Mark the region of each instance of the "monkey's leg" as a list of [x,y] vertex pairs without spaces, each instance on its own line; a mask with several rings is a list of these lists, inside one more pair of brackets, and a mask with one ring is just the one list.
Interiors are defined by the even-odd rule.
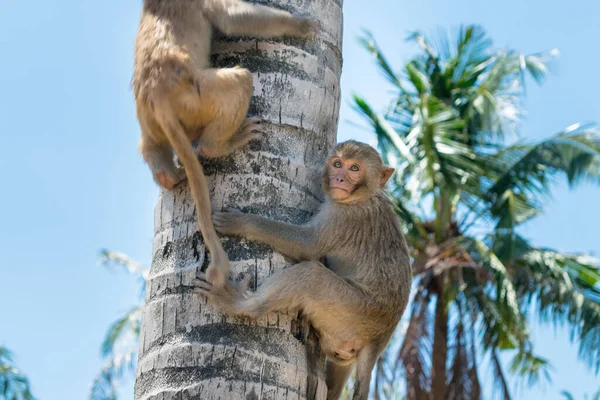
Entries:
[[199,73],[200,91],[200,100],[199,109],[203,112],[209,111],[212,116],[210,120],[203,128],[199,141],[199,152],[208,157],[219,157],[227,155],[248,142],[258,136],[254,132],[258,131],[259,119],[246,119],[252,93],[252,75],[247,69],[236,67],[235,68],[213,69],[204,70]]
[[[230,291],[224,291],[210,284],[206,279],[206,275],[202,272],[197,274],[197,279],[193,281],[197,293],[205,296],[215,303],[230,304],[227,311],[233,314],[243,315],[256,318],[272,311],[294,311],[302,310],[317,330],[334,331],[339,328],[338,321],[342,321],[345,326],[352,327],[364,322],[361,314],[365,308],[365,300],[362,294],[348,282],[318,262],[307,261],[286,268],[269,277],[256,291],[245,296],[238,295],[234,299],[235,293]],[[341,343],[346,341],[340,338]],[[236,292],[241,293],[242,289]]]
[[299,37],[313,37],[317,30],[317,23],[310,18],[295,16],[288,12],[265,6],[236,0],[208,0],[204,10],[205,14],[210,21],[228,36],[250,35],[256,37],[269,37],[289,35]]
[[370,383],[372,371],[379,356],[385,347],[385,343],[382,345],[378,343],[369,343],[359,352],[356,364],[357,368],[353,395],[352,400],[368,400],[368,396],[370,387]]
[[327,395],[327,400],[335,400],[339,399],[344,387],[347,380],[353,368],[354,364],[342,365],[337,364],[328,359],[326,362],[326,373]]
[[142,131],[142,135],[138,147],[144,159],[151,170],[154,179],[159,185],[168,190],[172,189],[176,184],[185,179],[185,171],[175,165],[173,151],[170,145],[166,142],[160,144],[155,142],[150,135],[151,129],[151,125],[148,121],[145,116],[138,117]]

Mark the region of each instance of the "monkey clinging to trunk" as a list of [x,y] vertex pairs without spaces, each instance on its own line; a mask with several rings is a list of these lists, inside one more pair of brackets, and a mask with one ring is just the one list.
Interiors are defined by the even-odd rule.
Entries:
[[[300,226],[280,222],[234,210],[214,214],[213,219],[216,229],[223,234],[236,235],[271,245],[275,250],[302,262],[282,270],[269,277],[254,293],[248,291],[250,279],[248,274],[240,284],[228,282],[225,287],[217,288],[209,283],[205,274],[200,273],[194,283],[198,293],[207,297],[226,313],[256,317],[272,311],[303,312],[318,332],[321,347],[326,356],[328,399],[337,399],[355,363],[357,371],[353,400],[366,400],[368,396],[371,371],[394,331],[408,302],[411,279],[411,269],[408,249],[392,204],[382,189],[395,169],[384,166],[378,153],[371,146],[353,141],[347,141],[336,146],[323,168],[323,186],[327,198],[318,214],[307,224]],[[317,261],[325,257],[325,266]]]
[[246,118],[253,87],[251,73],[246,69],[237,67],[216,69],[210,69],[210,49],[213,25],[230,36],[251,35],[261,37],[280,36],[313,37],[318,26],[314,20],[293,15],[287,12],[260,5],[254,5],[237,0],[144,0],[141,20],[135,44],[135,62],[133,85],[137,115],[141,129],[140,151],[148,164],[157,183],[168,190],[183,178],[173,161],[173,148],[181,161],[187,175],[195,204],[199,227],[211,256],[211,262],[207,270],[208,280],[218,286],[224,285],[228,277],[229,262],[210,218],[210,200],[205,176],[190,141],[198,138],[199,152],[208,157],[224,156],[245,145],[258,135],[260,118]]

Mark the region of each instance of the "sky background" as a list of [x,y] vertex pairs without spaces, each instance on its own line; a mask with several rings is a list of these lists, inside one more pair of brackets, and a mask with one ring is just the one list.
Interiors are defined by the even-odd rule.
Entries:
[[[0,169],[5,180],[0,198],[2,228],[0,232],[0,344],[13,349],[19,367],[29,375],[36,395],[42,400],[86,399],[89,385],[101,365],[99,347],[107,326],[135,303],[138,289],[133,278],[109,272],[96,265],[100,247],[121,251],[142,262],[150,262],[153,227],[153,209],[158,191],[136,149],[139,132],[130,85],[134,40],[142,0],[60,0],[0,1],[0,112],[2,147]],[[527,53],[556,48],[561,51],[558,67],[543,88],[529,85],[526,106],[528,114],[521,130],[524,137],[533,140],[546,137],[577,121],[600,121],[598,66],[600,55],[595,44],[600,34],[600,2],[573,0],[566,2],[508,0],[492,2],[475,0],[433,1],[380,0],[374,1],[345,0],[344,11],[344,65],[342,77],[342,106],[338,140],[353,138],[366,141],[373,137],[348,122],[361,122],[349,106],[350,94],[355,90],[380,110],[390,101],[389,88],[369,57],[355,42],[361,28],[370,29],[397,70],[417,49],[403,40],[412,30],[430,31],[438,26],[454,27],[460,23],[481,23],[499,47],[511,47]],[[536,243],[565,251],[588,251],[600,256],[598,236],[600,188],[589,185],[572,190],[559,183],[545,215],[530,223],[523,232]],[[536,351],[550,358],[555,368],[552,387],[520,392],[515,399],[560,399],[559,390],[568,389],[578,399],[600,388],[600,380],[576,360],[577,349],[562,329],[533,325]],[[489,384],[490,374],[481,376]]]

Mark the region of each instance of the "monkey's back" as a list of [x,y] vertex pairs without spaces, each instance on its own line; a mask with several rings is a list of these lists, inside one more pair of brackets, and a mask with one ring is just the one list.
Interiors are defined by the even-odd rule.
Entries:
[[145,98],[153,89],[166,90],[176,90],[180,87],[189,86],[190,80],[194,79],[199,69],[205,69],[209,67],[210,47],[212,36],[212,26],[205,17],[198,1],[172,0],[168,1],[154,0],[146,0],[144,6],[135,42],[135,51],[134,70],[132,82],[135,99]]

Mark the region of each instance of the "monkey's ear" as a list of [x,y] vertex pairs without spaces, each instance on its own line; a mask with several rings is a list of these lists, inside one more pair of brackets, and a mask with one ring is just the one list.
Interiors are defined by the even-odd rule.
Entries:
[[387,182],[392,175],[394,173],[395,169],[384,165],[381,170],[380,183],[380,187],[384,187]]

